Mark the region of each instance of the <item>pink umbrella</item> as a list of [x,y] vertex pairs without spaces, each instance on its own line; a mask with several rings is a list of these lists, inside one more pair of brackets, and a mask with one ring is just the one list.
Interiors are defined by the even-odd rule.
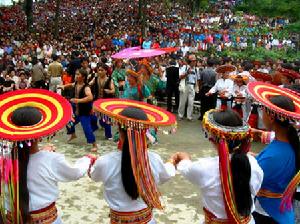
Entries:
[[133,47],[122,49],[124,50],[119,51],[119,54],[121,52],[125,52],[139,50],[141,49],[141,46],[135,46],[137,47]]
[[111,56],[112,58],[117,59],[126,59],[141,58],[145,58],[149,57],[158,56],[166,53],[167,52],[155,49],[139,49],[135,50],[124,50]]

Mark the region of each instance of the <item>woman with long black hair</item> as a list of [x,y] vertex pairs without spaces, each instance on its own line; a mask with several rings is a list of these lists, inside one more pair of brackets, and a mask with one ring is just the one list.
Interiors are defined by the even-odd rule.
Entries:
[[[0,138],[5,140],[0,142],[1,189],[6,189],[0,192],[1,196],[0,200],[1,204],[0,208],[3,223],[8,224],[47,223],[61,224],[62,222],[58,214],[55,203],[59,195],[58,182],[67,182],[76,180],[82,177],[87,171],[91,163],[91,158],[85,157],[77,160],[74,167],[70,166],[63,155],[55,152],[46,151],[41,149],[38,144],[43,137],[50,137],[57,131],[63,128],[71,118],[71,106],[64,98],[54,93],[44,90],[22,90],[9,94],[3,95],[2,104],[0,108],[1,113],[5,114],[11,107],[10,116],[4,116],[1,120],[1,127]],[[49,113],[51,107],[51,113]]]
[[[264,179],[256,201],[256,211],[254,215],[256,223],[265,223],[263,224],[274,223],[291,224],[295,222],[294,212],[292,208],[292,198],[299,181],[295,175],[299,171],[300,165],[300,146],[298,134],[294,126],[296,121],[300,121],[300,110],[299,106],[300,100],[299,95],[285,88],[282,88],[268,84],[258,82],[252,83],[248,86],[249,93],[264,106],[263,111],[263,122],[267,130],[275,132],[275,139],[265,147],[263,151],[256,157],[259,164],[262,168],[264,172]],[[300,173],[297,174],[299,178]]]
[[[90,176],[96,182],[101,181],[104,185],[104,196],[110,208],[110,218],[112,224],[123,223],[131,224],[148,223],[154,224],[155,222],[152,212],[152,208],[163,209],[160,200],[160,194],[156,186],[165,182],[175,175],[175,166],[169,162],[164,164],[160,156],[156,153],[147,151],[146,135],[146,131],[145,127],[151,123],[155,126],[155,121],[150,121],[146,112],[148,108],[152,108],[154,106],[127,100],[109,99],[109,101],[96,101],[94,104],[94,109],[108,114],[116,120],[119,124],[120,142],[121,142],[119,151],[109,153],[98,158],[91,169]],[[114,111],[107,112],[105,108],[101,110],[101,106],[95,106],[98,102],[102,102],[104,107],[110,103]],[[115,109],[124,103],[124,108]],[[158,125],[161,122],[157,121]]]
[[253,156],[247,154],[250,146],[250,137],[249,126],[245,124],[239,115],[235,112],[231,110],[210,110],[203,116],[203,126],[207,136],[217,150],[219,155],[216,157],[202,158],[192,163],[190,156],[186,153],[180,152],[171,157],[175,162],[180,173],[192,183],[199,187],[202,196],[202,200],[205,217],[205,223],[228,223],[233,224],[244,223],[254,223],[251,213],[254,211],[254,197],[260,188],[264,174]]

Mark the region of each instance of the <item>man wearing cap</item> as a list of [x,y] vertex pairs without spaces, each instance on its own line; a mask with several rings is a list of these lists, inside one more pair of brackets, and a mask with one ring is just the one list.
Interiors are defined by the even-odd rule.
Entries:
[[179,119],[183,119],[183,115],[184,117],[186,103],[188,104],[187,111],[187,119],[191,121],[192,119],[193,107],[195,95],[195,88],[197,84],[198,80],[196,65],[196,56],[192,54],[188,56],[188,65],[184,66],[180,69],[179,76],[180,82],[184,82],[184,88],[180,88],[180,96],[179,107],[178,111]]

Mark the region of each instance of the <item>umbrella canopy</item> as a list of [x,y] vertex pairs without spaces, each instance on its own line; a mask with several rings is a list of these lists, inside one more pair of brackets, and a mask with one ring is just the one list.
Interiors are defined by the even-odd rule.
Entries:
[[140,49],[136,48],[138,49],[125,49],[113,55],[112,54],[112,58],[117,59],[129,59],[140,58],[144,58],[156,56],[162,55],[166,53],[166,51],[164,51],[156,49]]

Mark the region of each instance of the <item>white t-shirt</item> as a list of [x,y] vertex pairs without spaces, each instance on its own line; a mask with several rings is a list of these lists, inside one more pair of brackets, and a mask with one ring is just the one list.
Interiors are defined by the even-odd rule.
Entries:
[[234,82],[230,79],[224,79],[220,78],[222,79],[218,79],[214,86],[209,90],[210,93],[214,93],[219,92],[226,90],[227,92],[225,94],[226,97],[230,97],[232,95],[233,91]]
[[[58,153],[42,150],[38,152],[30,155],[27,170],[27,185],[29,193],[29,212],[39,210],[48,206],[57,201],[59,195],[58,182],[68,182],[77,180],[85,175],[89,167],[90,159],[86,157],[81,158],[77,160],[74,166],[70,166],[65,159],[64,155]],[[58,218],[52,224],[63,224],[61,219],[58,215]],[[9,208],[9,199],[7,196],[6,201],[6,207]]]
[[[104,185],[104,197],[110,208],[116,211],[123,212],[133,211],[137,211],[148,207],[140,197],[136,200],[131,199],[125,191],[122,181],[121,169],[122,151],[115,151],[117,152],[112,152],[98,158],[94,165],[92,169],[91,176],[92,179],[97,182],[101,181]],[[148,155],[153,176],[156,184],[161,184],[165,182],[175,175],[175,167],[170,163],[164,164],[160,156],[153,152],[148,152]],[[155,223],[154,219],[148,223]]]
[[40,151],[30,156],[27,171],[28,175],[27,180],[27,184],[29,192],[29,211],[33,211],[41,209],[46,207],[57,200],[59,195],[58,182],[68,182],[77,180],[85,175],[89,167],[90,159],[86,157],[81,158],[77,160],[74,166],[70,166],[65,159],[64,155],[58,153],[45,151]]
[[[223,219],[227,219],[227,215],[225,209],[219,171],[219,157],[210,157],[208,158],[202,158],[197,161],[193,162],[189,160],[182,160],[177,166],[177,170],[192,183],[199,187],[202,194],[202,200],[203,206],[207,209],[217,217]],[[253,202],[255,196],[259,190],[263,180],[263,171],[258,164],[256,159],[253,156],[249,155],[248,156],[251,167],[250,189],[251,191]],[[253,212],[255,208],[254,203],[251,210]],[[253,217],[250,223],[254,223]]]

